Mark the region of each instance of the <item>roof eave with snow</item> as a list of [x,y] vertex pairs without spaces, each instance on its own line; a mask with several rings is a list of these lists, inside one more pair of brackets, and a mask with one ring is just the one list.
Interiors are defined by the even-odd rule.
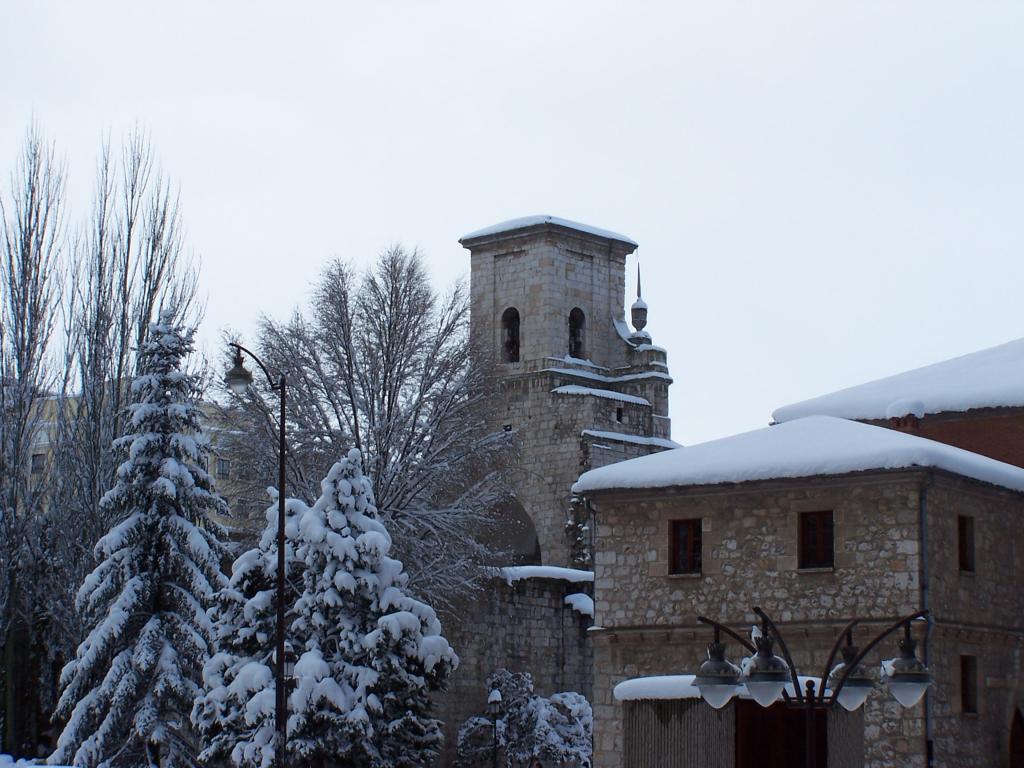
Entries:
[[1002,408],[1016,408],[1024,406],[1024,338],[861,384],[781,407],[772,412],[774,422],[781,423],[812,415],[822,415],[861,420],[877,420],[914,414],[918,417]]
[[842,476],[861,472],[918,469],[940,470],[1018,492],[1024,492],[1024,469],[941,443],[872,425],[824,416],[814,416],[685,448],[667,451],[595,469],[583,474],[572,488],[573,492],[588,495],[606,491],[628,491],[741,484],[754,481]]
[[489,240],[502,239],[527,235],[547,229],[558,229],[591,238],[597,238],[604,241],[615,241],[628,246],[627,254],[639,246],[634,240],[618,233],[601,228],[549,215],[535,215],[504,221],[469,233],[460,238],[459,242],[466,248]]

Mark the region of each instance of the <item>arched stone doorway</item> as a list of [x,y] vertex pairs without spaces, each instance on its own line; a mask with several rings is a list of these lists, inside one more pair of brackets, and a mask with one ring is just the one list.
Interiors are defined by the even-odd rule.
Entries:
[[477,534],[480,541],[501,553],[493,565],[503,566],[516,565],[539,565],[542,561],[542,555],[536,528],[531,518],[517,499],[509,498],[500,504],[495,514],[500,523]]

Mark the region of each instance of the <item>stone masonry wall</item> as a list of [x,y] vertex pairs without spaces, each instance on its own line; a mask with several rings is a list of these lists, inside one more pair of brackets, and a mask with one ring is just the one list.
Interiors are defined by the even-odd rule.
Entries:
[[[780,623],[798,665],[822,665],[835,632],[852,615],[889,618],[909,613],[918,608],[917,478],[861,476],[853,484],[816,481],[749,484],[743,492],[735,488],[685,492],[625,503],[596,500],[596,624],[607,629],[595,638],[596,766],[621,766],[621,712],[611,699],[611,690],[619,680],[638,675],[695,672],[710,636],[694,619],[703,614],[745,630],[757,619],[748,607],[759,605]],[[832,509],[835,523],[835,569],[798,570],[797,544],[799,512]],[[703,573],[699,576],[668,576],[669,520],[701,518],[703,535]],[[895,746],[883,739],[870,743],[867,765],[883,766],[895,756]],[[919,707],[898,717],[903,732],[922,734]],[[908,753],[900,765],[917,766],[923,764]],[[866,713],[869,728],[873,720],[873,709]]]
[[445,724],[445,751],[439,765],[450,765],[455,755],[458,729],[467,718],[485,713],[487,693],[484,682],[491,672],[501,667],[517,672],[531,672],[538,694],[546,695],[562,691],[575,691],[590,699],[592,695],[592,652],[588,630],[592,620],[564,604],[565,595],[582,592],[592,595],[592,584],[543,578],[533,578],[516,581],[510,586],[502,579],[495,578],[475,601],[457,607],[458,621],[450,615],[442,615],[443,630],[460,657],[460,665],[452,676],[448,690],[438,697],[435,713]]
[[471,322],[474,341],[492,349],[495,361],[501,363],[500,317],[507,308],[514,306],[520,313],[520,359],[525,361],[564,356],[568,350],[568,314],[576,306],[585,313],[585,356],[600,366],[613,367],[625,365],[625,350],[613,326],[613,320],[624,315],[625,259],[635,246],[560,228],[511,234],[506,233],[471,245]]
[[[649,453],[660,448],[584,437],[584,430],[610,431],[639,436],[650,435],[654,428],[651,407],[599,397],[555,394],[552,390],[567,382],[563,376],[546,371],[508,379],[503,383],[502,397],[503,405],[496,417],[499,424],[511,426],[517,439],[519,459],[512,477],[517,499],[535,524],[544,564],[570,566],[570,549],[565,527],[569,515],[570,489],[579,475],[591,468]],[[624,421],[616,422],[616,408],[622,407]]]
[[[927,650],[936,679],[933,701],[933,740],[937,766],[977,766],[979,756],[991,756],[987,765],[1006,765],[1009,727],[1020,700],[1020,681],[1024,679],[1022,656],[1024,640],[1024,535],[1020,529],[1024,509],[1019,496],[954,478],[940,476],[925,490],[928,515],[929,604],[936,624]],[[959,569],[957,518],[960,514],[974,518],[975,570],[967,573]],[[977,713],[964,712],[961,705],[960,656],[974,656],[977,660]]]

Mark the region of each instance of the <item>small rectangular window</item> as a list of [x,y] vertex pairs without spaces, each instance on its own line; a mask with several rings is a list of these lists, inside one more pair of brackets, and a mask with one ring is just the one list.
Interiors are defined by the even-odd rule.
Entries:
[[616,421],[621,423],[623,420],[623,407],[616,407]]
[[834,566],[834,531],[833,514],[831,510],[800,513],[799,522],[799,549],[798,558],[799,568],[828,568]]
[[45,471],[46,455],[43,453],[34,453],[31,457],[31,474],[36,475],[40,475]]
[[216,463],[216,474],[218,478],[230,478],[230,460],[223,458],[217,458]]
[[969,516],[960,515],[958,518],[958,548],[959,570],[972,573],[975,569],[974,518]]
[[960,677],[961,711],[968,714],[976,714],[978,710],[977,665],[977,657],[969,655],[960,655]]
[[669,574],[700,574],[702,562],[702,528],[700,519],[674,520],[670,522],[670,545]]

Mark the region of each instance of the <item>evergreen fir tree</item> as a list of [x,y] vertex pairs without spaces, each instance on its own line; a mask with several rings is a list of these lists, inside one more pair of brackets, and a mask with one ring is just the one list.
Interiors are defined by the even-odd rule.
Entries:
[[408,579],[400,562],[388,556],[392,541],[377,517],[370,479],[362,474],[360,452],[353,448],[346,458],[335,464],[321,484],[322,494],[300,521],[298,556],[303,559],[305,589],[297,604],[295,628],[302,634],[303,653],[296,667],[296,687],[290,697],[296,750],[311,763],[400,768],[430,764],[442,740],[442,724],[429,716],[429,691],[441,689],[459,660],[445,638],[433,608],[405,594]]
[[201,432],[198,378],[181,370],[182,361],[192,350],[193,332],[175,323],[172,312],[164,312],[151,327],[140,352],[140,374],[132,384],[127,432],[114,446],[128,455],[118,469],[115,485],[101,500],[101,507],[118,522],[96,545],[95,552],[100,562],[78,590],[77,609],[91,630],[61,674],[62,691],[56,716],[68,719],[50,763],[71,763],[82,768],[113,768],[158,765],[167,768],[196,765],[189,713],[199,689],[200,673],[214,643],[213,629],[205,609],[226,580],[219,566],[223,551],[209,513],[227,510],[204,466],[209,446]]
[[[242,554],[233,564],[230,583],[217,594],[211,613],[219,649],[203,668],[204,693],[195,703],[192,718],[206,745],[200,756],[201,762],[267,768],[274,764],[276,727],[276,683],[275,670],[277,540],[278,510],[276,489],[270,489],[275,501],[266,511],[267,525],[257,547]],[[302,570],[294,556],[297,521],[308,508],[299,499],[286,499],[286,621],[294,620],[294,604],[303,587]]]

